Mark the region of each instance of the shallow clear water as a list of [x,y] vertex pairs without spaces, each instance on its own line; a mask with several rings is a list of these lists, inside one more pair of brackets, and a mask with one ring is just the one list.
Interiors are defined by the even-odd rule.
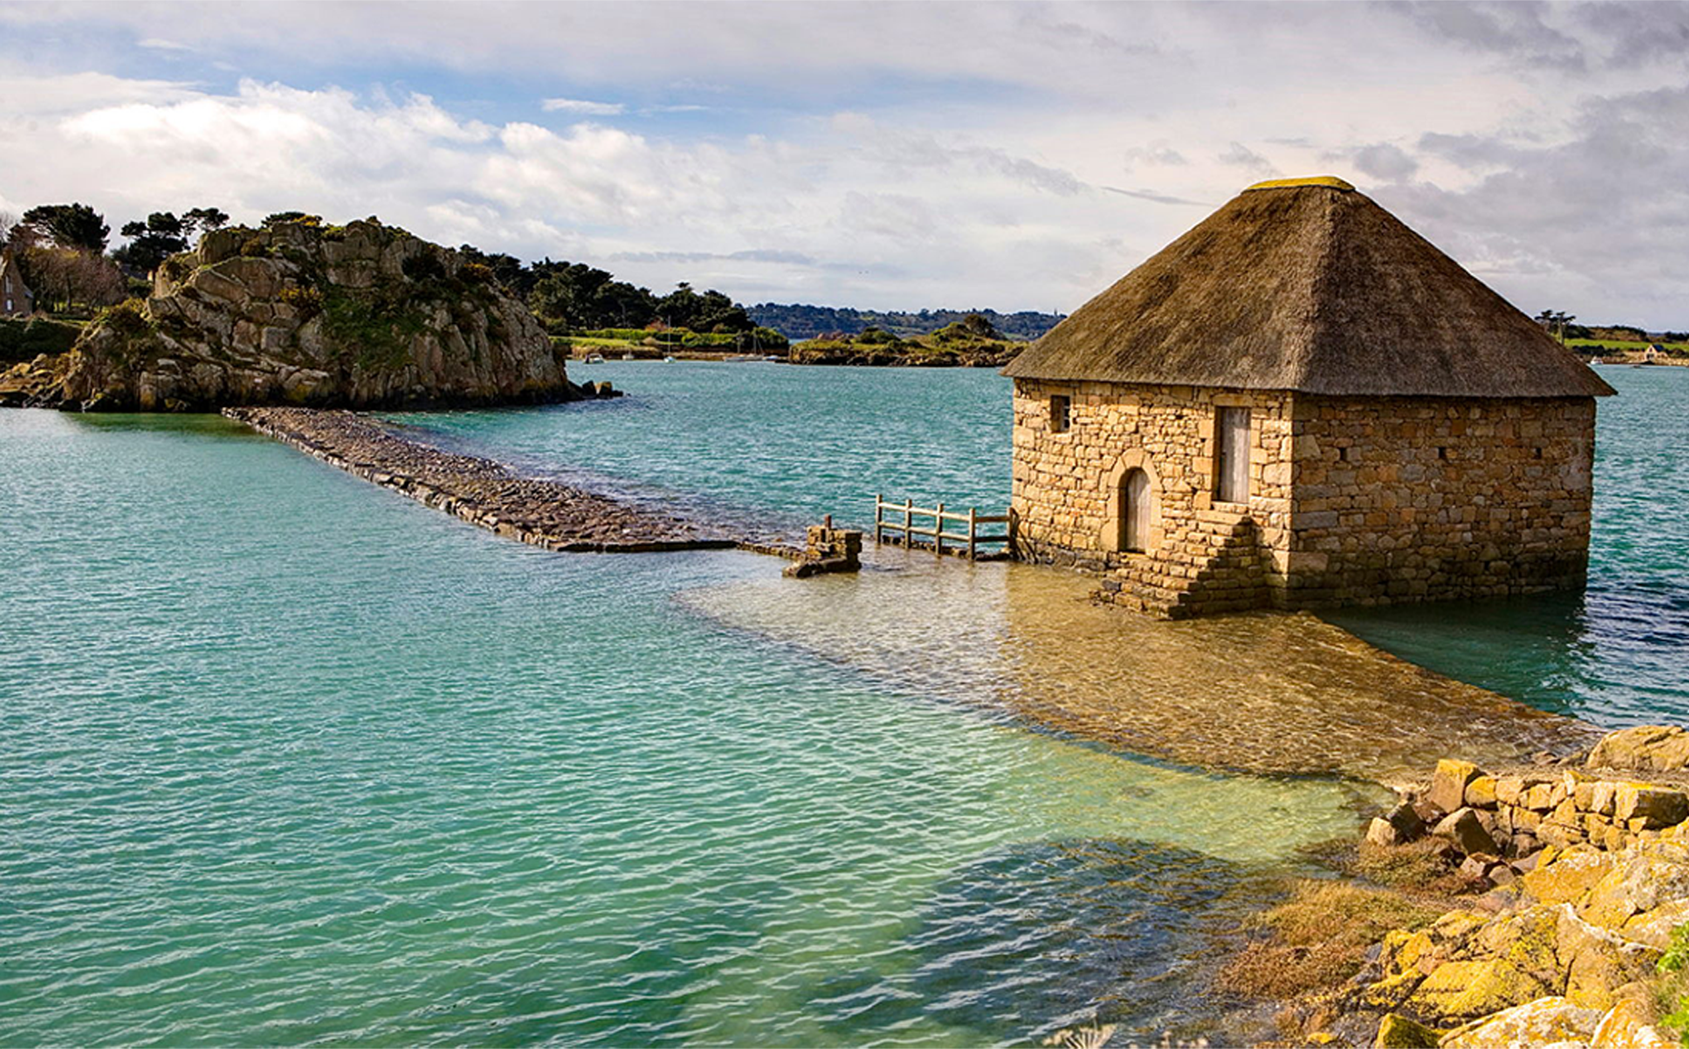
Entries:
[[1620,395],[1599,400],[1591,565],[1587,592],[1461,604],[1351,611],[1328,617],[1360,636],[1417,663],[1548,709],[1571,714],[1604,726],[1689,721],[1689,481],[1689,368],[1608,366],[1598,370]]
[[1101,1010],[1144,1034],[1212,1012],[1196,994],[1206,928],[1258,894],[1258,876],[1294,863],[1293,847],[1353,829],[1354,792],[1330,781],[1216,777],[1122,758],[776,644],[693,611],[675,596],[777,575],[779,562],[740,553],[568,557],[501,540],[212,418],[86,417],[0,412],[0,691],[0,1043],[13,1044],[535,1043],[600,1044],[1017,1044]]
[[[609,363],[577,367],[578,374],[636,392],[626,400],[597,403],[560,426],[542,413],[465,413],[409,418],[503,458],[601,480],[683,502],[779,512],[796,525],[829,513],[856,526],[872,522],[872,492],[995,509],[1006,504],[1010,482],[1008,380],[989,370],[826,369],[694,363]],[[1327,618],[1410,661],[1544,708],[1608,726],[1689,718],[1689,393],[1689,368],[1604,367],[1600,372],[1620,393],[1599,402],[1594,525],[1588,594],[1349,611]]]

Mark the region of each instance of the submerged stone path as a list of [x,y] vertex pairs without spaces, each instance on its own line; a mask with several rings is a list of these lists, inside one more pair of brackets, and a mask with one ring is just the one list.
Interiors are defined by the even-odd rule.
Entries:
[[404,437],[373,419],[350,411],[296,408],[242,407],[224,409],[225,415],[342,470],[506,537],[555,551],[617,553],[737,548],[794,559],[804,556],[796,547],[727,534],[725,530],[640,508],[555,481],[520,476],[504,465],[489,459],[449,452]]

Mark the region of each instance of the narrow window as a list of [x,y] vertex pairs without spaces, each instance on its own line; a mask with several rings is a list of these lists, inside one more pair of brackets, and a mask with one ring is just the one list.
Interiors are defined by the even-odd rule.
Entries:
[[1129,552],[1144,552],[1147,548],[1151,511],[1151,497],[1148,475],[1143,469],[1131,469],[1122,480],[1121,501],[1121,526],[1120,549]]
[[1246,503],[1249,495],[1249,471],[1250,412],[1248,408],[1223,407],[1218,409],[1216,419],[1216,499],[1221,502]]
[[1070,397],[1063,395],[1052,395],[1050,399],[1050,409],[1051,431],[1055,433],[1067,432],[1070,427]]

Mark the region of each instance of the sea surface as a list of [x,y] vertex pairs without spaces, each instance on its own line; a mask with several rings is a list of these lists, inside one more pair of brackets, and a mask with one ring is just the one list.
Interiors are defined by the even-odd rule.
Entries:
[[[212,417],[80,416],[9,410],[0,426],[0,1044],[1022,1045],[1096,1017],[1122,1024],[1121,1039],[1214,1032],[1227,1003],[1207,986],[1215,941],[1284,874],[1311,870],[1302,848],[1353,831],[1367,790],[1347,779],[1223,774],[1085,742],[980,700],[962,672],[1002,645],[1000,608],[943,605],[945,648],[874,646],[870,658],[836,659],[827,638],[864,635],[862,607],[806,621],[801,640],[760,626],[780,563],[748,554],[560,555],[501,540]],[[577,379],[610,379],[630,397],[554,408],[399,416],[439,440],[621,495],[785,530],[828,513],[857,525],[871,518],[871,493],[1000,509],[1008,488],[1007,382],[992,373],[619,362],[578,368]],[[1605,372],[1624,396],[1602,403],[1595,561],[1588,597],[1345,616],[1341,623],[1391,650],[1539,706],[1611,725],[1687,716],[1684,482],[1689,373],[1664,368]]]

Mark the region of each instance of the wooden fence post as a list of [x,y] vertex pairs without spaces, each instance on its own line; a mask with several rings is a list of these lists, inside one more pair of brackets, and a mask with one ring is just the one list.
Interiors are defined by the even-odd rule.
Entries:
[[906,499],[903,509],[903,537],[905,550],[909,548],[911,544],[912,510],[912,499]]
[[968,547],[967,556],[971,563],[976,559],[977,507],[970,506],[968,513],[967,529],[968,533]]
[[934,536],[935,553],[942,557],[944,550],[944,520],[945,506],[944,502],[938,502],[936,509]]
[[883,513],[882,509],[883,493],[875,492],[875,530],[874,537],[876,545],[880,544],[883,540]]

